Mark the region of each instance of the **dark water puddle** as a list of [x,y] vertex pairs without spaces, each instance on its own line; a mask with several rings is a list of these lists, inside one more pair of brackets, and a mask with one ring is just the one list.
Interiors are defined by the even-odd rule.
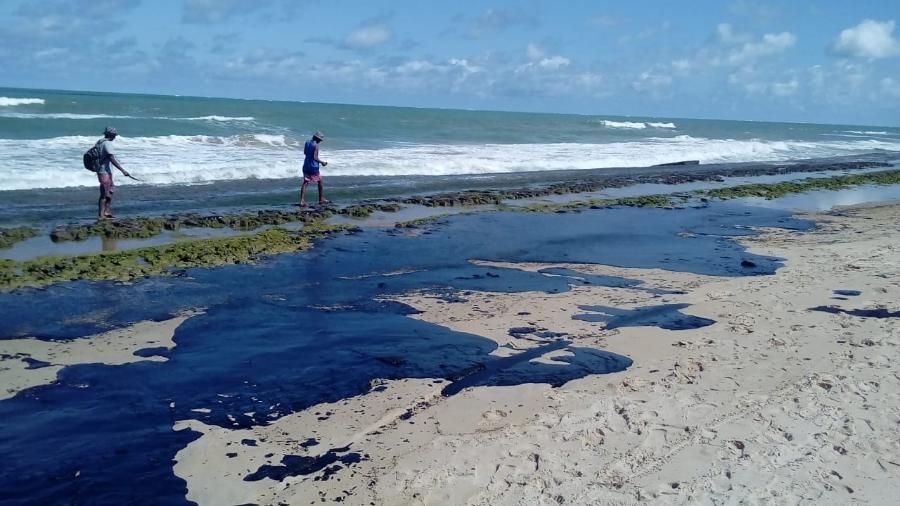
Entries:
[[509,335],[518,339],[528,338],[549,339],[557,339],[566,336],[566,333],[555,332],[544,329],[540,329],[536,327],[529,326],[527,327],[513,327],[508,330],[508,335]]
[[150,357],[155,356],[168,357],[170,350],[166,347],[153,347],[147,348],[139,349],[133,352],[133,355],[141,357]]
[[670,330],[683,330],[694,329],[712,325],[716,321],[709,319],[685,314],[680,311],[690,304],[665,304],[628,310],[602,306],[579,306],[579,309],[591,312],[587,313],[574,315],[572,319],[591,322],[601,322],[606,323],[605,328],[610,329],[625,327],[652,326]]
[[840,296],[849,297],[860,296],[862,292],[858,290],[852,290],[840,289],[838,290],[834,290],[833,293]]
[[25,362],[27,365],[26,369],[38,369],[51,366],[52,364],[48,362],[39,360],[29,357],[24,357],[20,359]]
[[[508,357],[497,358],[491,361],[480,364],[444,388],[441,393],[445,396],[453,395],[468,387],[479,386],[505,386],[529,383],[544,383],[557,387],[569,381],[592,374],[601,374],[624,371],[632,364],[632,360],[624,356],[595,349],[574,347],[570,341],[557,340]],[[556,356],[551,359],[555,364],[538,363],[531,361],[556,350],[565,350],[572,355]]]
[[320,444],[315,438],[309,438],[305,441],[300,443],[299,446],[305,449],[307,449],[313,446],[316,446]]
[[[367,392],[373,379],[432,378],[456,379],[455,387],[545,382],[555,386],[583,376],[628,368],[629,358],[573,346],[550,364],[529,361],[528,355],[502,360],[491,355],[498,345],[485,337],[458,332],[407,317],[416,311],[406,305],[380,300],[381,296],[424,291],[449,294],[475,290],[501,293],[535,291],[550,293],[570,291],[571,277],[474,265],[470,260],[561,263],[599,263],[623,267],[656,268],[723,276],[766,275],[781,266],[781,260],[750,254],[727,236],[683,237],[683,232],[714,219],[718,227],[777,226],[803,230],[812,224],[787,218],[783,212],[758,208],[751,216],[740,206],[723,204],[701,209],[610,209],[565,214],[487,213],[450,217],[428,235],[409,236],[376,230],[332,238],[310,252],[274,257],[257,265],[237,265],[214,269],[191,269],[179,278],[152,278],[129,284],[79,282],[0,295],[0,308],[17,317],[0,319],[0,340],[32,335],[40,339],[74,339],[145,320],[163,320],[187,309],[207,308],[177,328],[167,362],[144,361],[116,366],[85,364],[62,368],[55,384],[31,388],[0,403],[4,429],[0,434],[0,502],[7,504],[62,503],[147,503],[185,504],[186,484],[171,471],[174,454],[199,436],[196,432],[171,430],[177,420],[192,419],[227,428],[247,428],[262,425],[322,402],[334,402]],[[751,271],[739,265],[746,257],[758,266]],[[389,277],[377,273],[409,272]],[[209,408],[209,413],[193,412],[198,407]],[[313,434],[296,434],[300,441]]]
[[832,314],[846,314],[852,316],[867,318],[896,318],[900,317],[900,311],[890,311],[884,308],[874,309],[855,309],[849,310],[833,306],[817,306],[809,309],[812,311],[826,312]]
[[325,470],[322,476],[316,479],[326,481],[342,467],[334,465],[338,463],[349,466],[368,459],[368,457],[356,452],[349,453],[349,447],[331,449],[321,455],[314,457],[291,455],[284,456],[281,461],[281,465],[274,465],[264,464],[254,472],[244,477],[243,481],[257,481],[267,478],[277,481],[281,481],[288,477],[308,475]]

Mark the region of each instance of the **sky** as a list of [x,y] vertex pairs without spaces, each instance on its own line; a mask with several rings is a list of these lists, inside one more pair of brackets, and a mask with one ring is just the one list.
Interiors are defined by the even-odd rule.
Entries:
[[900,126],[900,4],[894,0],[789,1],[709,0],[675,1],[499,0],[493,1],[343,0],[1,0],[0,5],[0,86],[292,100],[339,103],[665,117],[712,118]]

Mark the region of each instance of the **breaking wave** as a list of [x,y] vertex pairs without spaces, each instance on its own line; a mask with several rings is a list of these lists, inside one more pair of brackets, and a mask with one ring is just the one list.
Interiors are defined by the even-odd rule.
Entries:
[[6,111],[0,111],[0,117],[4,118],[27,119],[58,119],[81,120],[106,119],[147,119],[181,121],[233,122],[250,122],[255,121],[255,118],[250,116],[236,117],[213,115],[197,117],[175,117],[163,116],[147,117],[128,115],[94,114],[68,113],[25,113]]
[[[322,155],[330,163],[323,172],[325,176],[350,176],[467,175],[533,171],[586,169],[612,167],[638,167],[689,159],[703,163],[789,160],[855,154],[880,149],[900,151],[900,140],[884,139],[809,141],[780,141],[712,139],[683,135],[670,138],[653,137],[630,142],[533,144],[405,144],[371,149],[325,149]],[[301,166],[303,140],[282,135],[249,134],[229,136],[194,136],[120,137],[116,142],[120,159],[127,169],[151,184],[199,184],[213,181],[297,177]],[[68,136],[47,139],[27,140],[0,139],[0,153],[16,153],[15,157],[0,157],[0,190],[94,185],[95,177],[81,167],[81,156],[98,138],[88,136]]]
[[24,105],[45,104],[45,100],[40,98],[20,98],[0,97],[0,106],[11,106]]
[[22,113],[2,111],[0,117],[4,118],[27,119],[66,119],[79,120],[102,119],[110,118],[115,119],[134,118],[134,116],[99,114],[87,114],[65,113]]
[[214,115],[208,115],[210,116],[179,118],[173,117],[155,118],[158,119],[185,120],[192,121],[205,121],[228,122],[234,121],[237,122],[250,122],[256,119],[253,117],[234,117]]
[[653,128],[674,129],[678,127],[675,124],[670,122],[637,122],[623,121],[601,120],[598,122],[606,128],[621,129],[630,129],[635,130],[640,129]]

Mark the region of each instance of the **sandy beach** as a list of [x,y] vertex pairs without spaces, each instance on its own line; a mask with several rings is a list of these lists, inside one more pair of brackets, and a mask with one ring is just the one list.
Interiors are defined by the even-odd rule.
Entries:
[[0,506],[284,506],[835,505],[892,506],[900,502],[900,43],[897,2],[664,2],[305,2],[282,0],[163,0],[159,1],[3,0],[0,23],[0,149]]
[[[188,499],[203,504],[343,502],[349,504],[850,504],[889,504],[900,491],[900,376],[896,373],[900,319],[895,302],[900,296],[899,205],[850,208],[807,217],[819,225],[806,233],[772,229],[740,240],[754,253],[784,258],[786,265],[771,276],[724,278],[654,269],[626,269],[584,264],[516,264],[503,266],[530,271],[558,267],[590,275],[621,276],[642,281],[641,285],[617,288],[593,286],[573,278],[574,289],[565,293],[526,292],[505,294],[468,291],[463,302],[412,294],[400,298],[421,312],[409,317],[490,338],[500,345],[494,354],[513,355],[548,341],[540,332],[556,332],[580,346],[601,349],[631,358],[635,363],[623,372],[588,376],[555,388],[545,384],[470,388],[451,396],[441,396],[442,379],[383,381],[370,393],[287,415],[266,426],[231,430],[188,419],[175,423],[175,431],[189,428],[203,434],[176,455],[175,473],[188,482]],[[671,330],[626,317],[610,330],[601,320],[612,321],[598,306],[628,309],[680,303]],[[698,322],[690,315],[715,322],[698,328],[678,329],[678,321]],[[534,360],[552,364],[567,352],[555,351]],[[294,437],[311,429],[316,439],[304,445]],[[601,314],[596,318],[574,319],[577,314]]]

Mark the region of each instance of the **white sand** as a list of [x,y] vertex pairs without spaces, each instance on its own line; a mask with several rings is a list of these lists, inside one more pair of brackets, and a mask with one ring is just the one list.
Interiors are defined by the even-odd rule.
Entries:
[[[176,429],[191,428],[204,434],[178,454],[175,472],[188,482],[188,498],[202,504],[272,503],[307,504],[341,497],[346,504],[740,504],[895,504],[900,492],[900,318],[870,318],[808,310],[814,306],[833,305],[847,309],[900,308],[900,205],[846,211],[845,216],[819,216],[824,225],[806,234],[775,230],[743,240],[754,252],[787,258],[786,266],[770,277],[721,278],[655,270],[563,265],[577,270],[642,279],[647,286],[686,290],[686,294],[656,298],[644,291],[584,286],[567,293],[472,294],[465,303],[448,303],[420,295],[402,299],[424,312],[414,317],[523,348],[534,345],[506,334],[510,327],[531,325],[571,334],[578,346],[593,346],[631,357],[636,362],[626,372],[582,378],[555,389],[544,385],[471,388],[447,399],[439,396],[441,385],[425,380],[391,381],[386,389],[284,417],[270,426],[238,431],[209,427],[197,421],[178,422]],[[572,320],[579,304],[632,308],[666,302],[690,303],[682,312],[717,320],[714,325],[694,330],[672,331],[646,327],[605,330],[603,324]],[[369,458],[321,482],[321,473],[277,480],[241,481],[265,462],[277,464],[283,455],[314,455],[345,444]],[[832,289],[861,289],[861,296],[833,300]],[[303,450],[297,443],[307,437],[317,437],[322,444]],[[258,440],[256,448],[239,444],[244,437]],[[315,413],[333,412],[327,421],[318,421]],[[516,265],[531,271],[548,265]],[[407,420],[400,416],[412,407],[415,415]]]
[[[113,365],[144,361],[167,361],[165,357],[157,355],[145,357],[134,355],[135,351],[147,348],[161,348],[172,349],[175,345],[173,338],[176,329],[186,320],[199,312],[186,312],[174,318],[158,322],[154,321],[139,322],[127,327],[104,333],[71,340],[48,341],[31,338],[0,340],[0,400],[11,398],[21,391],[31,387],[53,383],[61,369],[70,365],[95,363]],[[29,369],[26,358],[51,364],[40,368]]]

